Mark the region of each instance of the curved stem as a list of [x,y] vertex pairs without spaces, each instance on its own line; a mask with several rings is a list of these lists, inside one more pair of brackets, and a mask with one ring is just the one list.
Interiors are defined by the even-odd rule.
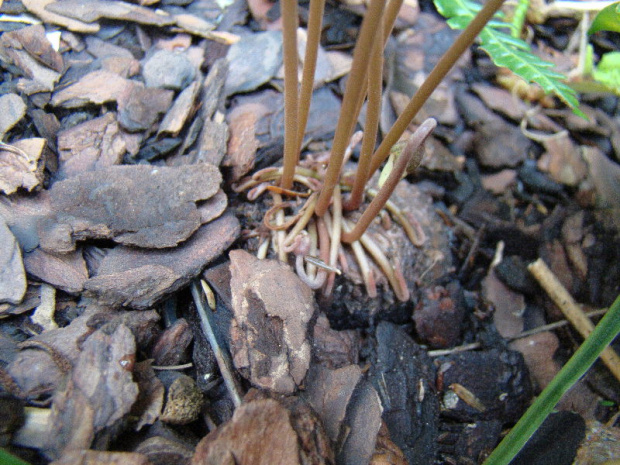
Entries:
[[473,42],[477,36],[500,7],[504,0],[489,0],[451,46],[444,54],[437,63],[392,127],[373,156],[370,171],[370,177],[375,172],[388,156],[391,148],[399,139],[425,102],[460,57]]
[[298,161],[297,143],[298,115],[298,73],[297,34],[298,21],[297,0],[282,0],[280,4],[282,20],[284,68],[284,99],[285,107],[284,120],[285,128],[283,173],[280,186],[286,189],[291,189],[296,166]]
[[382,270],[394,292],[398,300],[403,302],[409,300],[410,294],[405,281],[400,270],[400,266],[393,267],[379,246],[370,238],[368,234],[364,234],[360,237],[359,241],[372,257]]
[[[373,273],[364,250],[360,241],[354,241],[350,244],[359,267],[361,276],[365,285],[368,296],[374,299],[377,295],[376,284]],[[347,220],[342,219],[342,225],[343,235],[350,231],[351,227]]]
[[370,224],[384,206],[393,192],[406,170],[411,168],[411,163],[417,161],[418,165],[421,160],[423,144],[426,139],[431,133],[436,126],[436,120],[429,118],[422,124],[410,138],[401,154],[396,161],[392,170],[384,184],[370,204],[364,212],[351,232],[345,232],[342,236],[342,241],[348,243],[359,240]]

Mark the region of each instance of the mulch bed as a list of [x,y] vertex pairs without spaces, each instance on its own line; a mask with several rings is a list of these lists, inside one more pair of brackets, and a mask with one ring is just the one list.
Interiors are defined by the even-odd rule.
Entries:
[[[283,142],[282,46],[278,7],[262,1],[165,0],[139,2],[25,0],[0,2],[0,71],[0,328],[0,445],[31,463],[80,464],[365,464],[480,464],[580,344],[582,337],[562,321],[564,316],[529,273],[526,265],[541,257],[565,288],[588,312],[608,307],[620,292],[620,104],[617,96],[583,95],[581,109],[590,119],[581,119],[549,96],[526,102],[497,83],[502,74],[475,45],[461,60],[412,123],[412,129],[430,116],[439,121],[418,170],[401,183],[392,200],[418,227],[425,240],[414,246],[386,214],[370,230],[399,246],[409,299],[401,302],[374,263],[377,297],[370,295],[348,250],[349,272],[336,279],[331,295],[312,291],[286,262],[256,259],[264,212],[273,205],[265,196],[252,200],[237,188],[249,174],[281,162]],[[599,362],[562,400],[519,463],[574,463],[588,464],[593,450],[605,442],[607,458],[619,458],[617,417],[620,385]],[[455,35],[427,2],[406,3],[387,46],[381,130],[384,134]],[[328,3],[304,152],[318,160],[329,151],[363,5]],[[569,43],[578,26],[577,19],[561,16],[532,27],[534,49],[568,73],[576,56]],[[601,35],[597,48],[619,48],[618,37]],[[307,5],[301,4],[301,26],[305,27]]]

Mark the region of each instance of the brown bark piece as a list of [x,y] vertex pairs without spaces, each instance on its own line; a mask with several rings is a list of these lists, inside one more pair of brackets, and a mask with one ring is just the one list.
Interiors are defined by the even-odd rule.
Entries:
[[89,35],[86,39],[87,49],[89,53],[100,60],[102,69],[107,70],[126,78],[133,76],[139,73],[140,69],[140,65],[139,61],[135,59],[130,51],[125,48],[109,43]]
[[208,119],[203,123],[203,127],[198,139],[199,160],[208,162],[216,166],[219,166],[226,153],[227,142],[229,135],[228,127],[226,123]]
[[148,458],[143,454],[132,452],[115,452],[88,450],[77,450],[64,453],[58,460],[53,461],[50,465],[150,465]]
[[382,423],[381,417],[383,410],[379,396],[369,381],[362,381],[356,388],[347,411],[344,427],[349,433],[342,442],[338,456],[338,463],[345,465],[356,465],[369,462],[375,450],[377,437]]
[[97,447],[105,448],[112,438],[113,427],[127,415],[138,396],[138,386],[133,380],[133,372],[136,354],[135,341],[130,329],[120,324],[110,335],[102,328],[89,337],[86,341],[69,380],[64,388],[54,396],[50,421],[52,426],[46,451],[49,456],[56,458],[69,451],[89,448],[97,438]]
[[310,369],[304,395],[322,421],[328,436],[335,445],[338,441],[341,433],[341,429],[351,397],[362,375],[359,365],[350,365],[335,370],[319,365],[313,365]]
[[172,106],[168,111],[160,124],[157,135],[162,134],[170,135],[175,137],[180,133],[193,110],[194,103],[203,83],[199,80],[195,80],[183,90],[175,100]]
[[184,318],[180,318],[171,326],[164,331],[158,339],[153,348],[151,354],[155,365],[164,366],[171,366],[178,365],[187,361],[188,355],[188,348],[193,339],[193,336],[188,322]]
[[518,335],[524,328],[523,313],[525,310],[525,299],[523,295],[512,290],[505,285],[497,276],[494,270],[491,270],[487,276],[482,280],[482,294],[485,299],[493,304],[495,308],[493,319],[496,328],[502,337],[509,338]]
[[40,163],[46,144],[45,138],[31,138],[14,142],[10,145],[4,144],[0,144],[0,191],[6,194],[12,194],[22,187],[29,192],[38,187],[43,179],[43,164]]
[[227,153],[223,165],[232,167],[232,181],[236,181],[253,169],[257,150],[259,146],[259,142],[256,136],[256,131],[255,127],[257,119],[256,115],[250,112],[230,114],[231,120],[229,124],[230,136]]
[[60,106],[64,108],[75,108],[91,104],[99,104],[117,101],[128,87],[135,84],[131,81],[126,79],[112,72],[105,70],[96,70],[84,76],[77,82],[54,93],[51,102],[52,106]]
[[587,171],[587,166],[580,153],[580,148],[573,143],[566,131],[563,136],[554,137],[546,139],[543,143],[545,147],[546,151],[538,162],[539,169],[548,173],[553,180],[568,186],[577,186],[586,177]]
[[21,97],[14,93],[9,93],[4,95],[0,96],[0,136],[2,136],[8,132],[12,128],[22,119],[26,112],[26,105]]
[[146,455],[152,465],[167,465],[171,464],[184,465],[189,465],[193,455],[194,451],[188,447],[180,443],[161,436],[155,436],[146,440],[136,448],[136,452]]
[[123,21],[136,22],[140,24],[156,26],[166,26],[174,23],[174,18],[165,12],[156,12],[151,9],[134,4],[120,1],[100,0],[62,0],[48,4],[45,10],[67,17],[88,23],[91,23],[103,18]]
[[118,101],[118,120],[122,127],[130,132],[144,131],[150,128],[156,121],[161,113],[165,113],[171,105],[174,92],[166,89],[152,88],[145,87],[142,83],[130,81],[131,85],[125,87]]
[[214,196],[199,205],[198,208],[200,215],[202,224],[210,222],[219,217],[224,213],[228,204],[228,199],[224,191],[220,189]]
[[273,260],[261,260],[242,250],[230,251],[232,304],[234,316],[230,331],[233,362],[236,368],[255,386],[281,393],[293,393],[302,382],[310,365],[311,349],[308,325],[314,314],[315,308],[312,292],[286,264]]
[[27,272],[31,275],[68,293],[75,294],[83,290],[85,281],[88,279],[88,271],[80,249],[69,253],[57,254],[50,253],[38,248],[29,252],[24,254],[24,265]]
[[67,28],[69,31],[85,33],[94,33],[98,32],[100,28],[99,24],[90,24],[86,22],[76,20],[63,15],[54,13],[47,9],[48,5],[55,3],[55,0],[23,0],[22,3],[28,10],[30,12],[38,17],[44,22],[58,25]]
[[294,405],[295,399],[289,399],[288,409],[281,403],[273,399],[258,398],[250,400],[239,407],[235,412],[232,419],[205,437],[198,445],[192,461],[192,465],[273,465],[332,464],[331,452],[327,447],[325,439],[321,439],[321,431],[310,410]]
[[94,330],[87,324],[93,315],[108,311],[91,305],[85,311],[82,315],[76,318],[67,327],[45,331],[29,339],[26,346],[21,349],[6,367],[7,372],[21,390],[23,394],[29,398],[36,398],[50,393],[59,387],[68,374],[67,364],[74,365],[78,360],[82,347],[82,343]]
[[325,314],[321,313],[317,319],[316,323],[313,329],[313,355],[314,361],[332,369],[336,369],[352,365],[357,365],[359,361],[359,353],[361,346],[361,338],[360,333],[356,330],[332,330]]
[[14,31],[4,33],[0,39],[0,57],[4,61],[17,67],[25,78],[19,81],[18,89],[29,95],[36,92],[50,92],[59,79],[64,67],[62,56],[52,48],[51,44],[46,37],[43,25],[34,25]]
[[56,213],[56,225],[40,232],[47,237],[46,248],[53,249],[55,243],[59,247],[67,247],[62,243],[68,239],[56,234],[58,225],[70,225],[71,241],[92,238],[109,238],[119,243],[141,247],[163,248],[172,247],[185,240],[197,230],[202,221],[195,202],[208,199],[218,192],[221,179],[219,171],[209,163],[174,168],[147,166],[113,166],[93,172],[87,172],[54,184],[49,192],[52,207]]
[[8,302],[14,304],[18,304],[24,297],[26,290],[26,277],[20,248],[13,234],[7,225],[3,217],[0,215],[0,302]]
[[474,84],[472,88],[476,94],[485,104],[489,108],[500,113],[514,121],[520,122],[524,117],[528,108],[524,101],[514,94],[504,89],[497,87],[481,84]]
[[58,178],[61,179],[82,173],[120,164],[126,151],[126,144],[122,135],[114,113],[107,113],[101,117],[90,120],[66,130],[61,131],[58,135],[58,147],[60,164]]
[[200,228],[186,243],[170,250],[142,250],[125,247],[117,247],[111,250],[103,260],[96,275],[86,282],[85,287],[91,295],[95,295],[101,301],[113,305],[125,305],[146,310],[162,297],[179,289],[200,273],[203,268],[232,244],[239,234],[239,223],[233,215],[228,214]]
[[465,315],[465,307],[462,289],[457,281],[453,281],[444,286],[434,286],[424,289],[413,314],[413,319],[415,323],[416,333],[433,348],[445,348],[452,347],[458,344],[462,329],[463,320]]
[[144,361],[136,364],[134,372],[134,379],[138,384],[139,390],[139,394],[137,399],[131,410],[131,415],[139,418],[134,428],[138,432],[144,425],[152,425],[159,417],[161,413],[164,401],[165,389],[162,382],[157,378],[149,360]]

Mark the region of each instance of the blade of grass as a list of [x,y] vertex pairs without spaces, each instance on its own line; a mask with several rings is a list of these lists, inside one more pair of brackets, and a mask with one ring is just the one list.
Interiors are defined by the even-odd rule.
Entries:
[[9,453],[9,452],[2,448],[0,448],[0,463],[6,465],[29,465],[29,463],[24,461],[21,459]]
[[547,387],[543,391],[509,433],[487,459],[483,465],[506,465],[513,459],[552,411],[561,398],[586,372],[602,352],[620,332],[620,295],[612,305],[610,309],[577,351],[573,355]]

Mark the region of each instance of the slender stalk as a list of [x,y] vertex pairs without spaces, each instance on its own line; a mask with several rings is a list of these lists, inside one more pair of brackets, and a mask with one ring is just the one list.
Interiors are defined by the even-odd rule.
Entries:
[[401,7],[403,3],[403,0],[390,0],[388,4],[385,9],[383,25],[383,42],[384,48],[391,34],[397,17]]
[[373,45],[371,60],[369,67],[368,78],[368,101],[362,146],[351,194],[344,203],[345,210],[357,210],[362,203],[365,186],[368,179],[371,158],[375,147],[381,109],[383,65],[383,22],[380,22],[375,41]]
[[[383,34],[383,49],[384,49],[391,34],[399,11],[404,0],[391,0],[387,5],[383,17]],[[364,90],[358,99],[356,106],[356,110],[354,115],[354,119],[357,120],[361,111],[366,95],[366,90]],[[355,126],[351,130],[352,132]]]
[[317,57],[320,44],[320,38],[325,0],[310,0],[306,47],[304,59],[299,102],[299,108],[296,153],[300,153],[303,142],[304,134],[308,119],[309,112],[314,84],[314,78],[316,67]]
[[284,104],[285,108],[284,117],[285,132],[284,139],[284,152],[283,173],[280,186],[286,189],[291,189],[296,166],[298,161],[297,142],[298,118],[298,76],[297,31],[298,23],[297,0],[281,0],[281,6],[283,37],[284,75]]
[[580,347],[542,392],[504,439],[486,460],[483,465],[507,465],[523,447],[551,412],[564,394],[582,377],[595,361],[603,350],[609,345],[620,332],[620,297],[617,297],[607,313]]
[[392,170],[384,184],[351,231],[343,233],[342,238],[343,242],[350,243],[359,239],[386,203],[404,174],[408,168],[411,168],[411,162],[414,161],[420,162],[423,144],[426,139],[436,127],[436,120],[429,118],[421,125],[411,137],[407,143],[401,154],[396,161]]
[[344,153],[349,142],[349,138],[355,124],[355,118],[354,114],[359,96],[364,90],[365,78],[368,65],[369,53],[378,21],[382,21],[382,17],[385,0],[371,0],[360,30],[359,37],[354,51],[352,67],[348,80],[335,133],[330,161],[325,176],[324,185],[317,202],[316,210],[317,216],[322,216],[328,209],[334,188],[338,182],[343,161]]
[[444,54],[437,63],[392,127],[373,156],[370,171],[370,177],[375,172],[388,156],[392,146],[397,142],[417,113],[459,58],[473,42],[483,28],[501,6],[505,0],[489,0],[451,46]]

